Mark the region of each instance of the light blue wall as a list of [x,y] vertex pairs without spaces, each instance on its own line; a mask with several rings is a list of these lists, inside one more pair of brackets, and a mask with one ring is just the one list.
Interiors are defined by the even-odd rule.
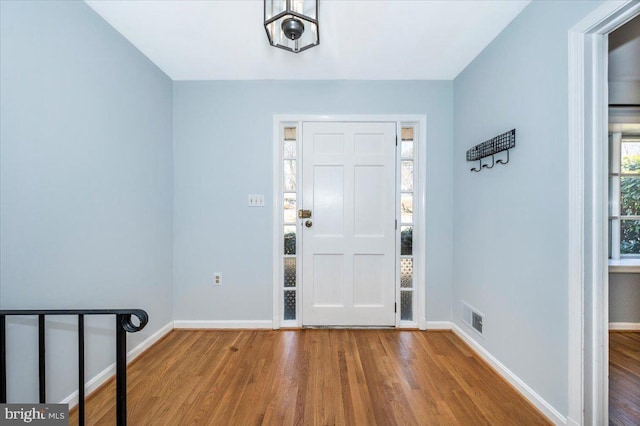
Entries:
[[609,322],[640,323],[640,274],[634,273],[609,273]]
[[[568,30],[597,6],[600,2],[558,1],[534,1],[454,80],[454,217],[453,320],[543,398],[563,414],[567,412],[568,317],[567,312],[568,156]],[[472,174],[468,169],[474,164],[465,162],[465,151],[473,146],[512,128],[517,129],[517,141],[509,164]],[[461,320],[461,299],[485,314],[484,337],[477,337]]]
[[[1,243],[0,307],[4,309],[21,308],[112,308],[139,307],[148,310],[151,320],[146,329],[128,339],[130,349],[172,320],[172,81],[82,2],[1,1],[1,65],[0,219]],[[9,348],[9,401],[37,401],[37,360],[35,327],[32,320],[11,320],[8,330]],[[76,389],[76,328],[63,318],[48,322],[48,399],[56,403]],[[87,378],[91,378],[114,361],[113,318],[87,319]]]
[[[175,82],[174,89],[174,189],[175,193],[174,234],[174,315],[179,320],[272,320],[272,176],[273,114],[427,114],[427,221],[426,238],[427,320],[450,320],[452,201],[452,137],[453,115],[452,82],[406,81],[402,82],[308,81],[219,81],[215,82]],[[247,208],[247,194],[265,194],[265,208]],[[223,273],[223,286],[213,288],[211,275],[215,272]]]

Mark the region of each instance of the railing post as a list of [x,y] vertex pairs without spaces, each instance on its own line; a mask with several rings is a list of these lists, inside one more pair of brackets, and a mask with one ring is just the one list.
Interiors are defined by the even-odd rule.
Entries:
[[0,315],[0,403],[7,403],[6,374],[7,374],[6,367],[6,328],[5,315]]
[[85,422],[85,368],[84,345],[84,315],[79,313],[78,318],[78,390],[79,394],[78,399],[78,422],[79,426],[84,426]]
[[41,404],[46,403],[46,374],[45,351],[46,351],[45,344],[45,314],[39,314],[39,328],[38,326],[39,334],[39,399]]
[[126,368],[126,332],[123,326],[124,322],[125,316],[121,314],[117,314],[116,317],[116,418],[117,426],[126,426],[127,422],[127,416],[126,397],[127,391]]

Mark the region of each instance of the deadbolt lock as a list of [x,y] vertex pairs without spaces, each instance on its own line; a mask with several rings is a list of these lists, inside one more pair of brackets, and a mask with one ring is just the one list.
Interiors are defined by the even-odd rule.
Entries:
[[311,210],[300,209],[299,211],[298,209],[298,217],[301,219],[311,218],[312,214]]

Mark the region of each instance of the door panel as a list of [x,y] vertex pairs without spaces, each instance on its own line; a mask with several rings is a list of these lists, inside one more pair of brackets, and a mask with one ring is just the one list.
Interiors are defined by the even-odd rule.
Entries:
[[356,166],[354,169],[354,232],[356,237],[383,237],[385,224],[385,200],[378,192],[369,190],[371,187],[376,188],[381,188],[385,185],[384,166]]
[[395,123],[303,123],[302,154],[303,183],[301,208],[312,210],[311,227],[302,226],[302,279],[303,325],[395,326]]
[[343,287],[342,285],[344,273],[343,269],[344,265],[344,256],[337,254],[317,254],[312,258],[315,265],[313,279],[314,285],[313,290],[314,292],[313,297],[314,305],[318,307],[343,307]]
[[314,183],[313,192],[313,222],[315,222],[314,233],[316,237],[329,236],[341,236],[344,232],[344,166],[316,166],[313,171],[313,179]]

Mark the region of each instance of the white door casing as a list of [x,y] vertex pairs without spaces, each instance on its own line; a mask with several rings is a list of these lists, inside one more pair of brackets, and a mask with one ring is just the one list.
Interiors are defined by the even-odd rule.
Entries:
[[608,289],[607,256],[608,235],[607,182],[608,171],[607,140],[607,35],[640,13],[640,3],[636,0],[606,1],[569,30],[569,153],[568,160],[569,189],[568,314],[569,318],[568,365],[568,415],[565,423],[571,425],[608,424]]
[[[302,194],[300,208],[311,210],[312,218],[302,220],[302,323],[306,326],[395,326],[395,209],[396,187],[395,180],[396,124],[363,122],[304,122],[302,130]],[[309,219],[311,227],[304,225]]]

